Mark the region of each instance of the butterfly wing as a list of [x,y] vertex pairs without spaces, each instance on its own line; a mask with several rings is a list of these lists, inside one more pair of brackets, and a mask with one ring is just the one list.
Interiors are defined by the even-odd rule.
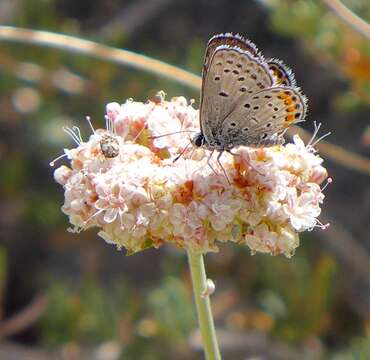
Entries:
[[255,147],[270,146],[283,143],[282,133],[293,123],[303,121],[307,107],[305,97],[298,88],[279,86],[267,88],[255,93],[251,96],[246,95],[239,98],[234,110],[226,117],[220,127],[222,130],[220,136],[225,142],[229,144],[229,148],[240,145],[251,146]]
[[[231,47],[237,47],[249,53],[253,56],[259,56],[258,49],[254,43],[238,34],[227,33],[223,34],[218,34],[212,37],[208,42],[203,62],[202,79],[201,97],[200,102],[200,107],[202,108],[205,83],[206,78],[212,57],[216,48],[223,45],[227,45]],[[201,128],[202,130],[202,123]]]
[[273,78],[266,63],[254,57],[249,53],[237,47],[231,47],[227,45],[221,45],[214,50],[207,69],[206,75],[203,81],[202,101],[200,111],[200,120],[201,130],[209,146],[228,147],[225,139],[221,137],[223,122],[228,116],[235,111],[238,104],[249,98],[254,94],[264,89],[270,88],[273,84]]
[[294,74],[290,68],[284,64],[281,60],[275,59],[269,59],[268,62],[268,66],[274,78],[274,84],[277,85],[291,86],[294,87],[296,86],[296,81],[294,75]]

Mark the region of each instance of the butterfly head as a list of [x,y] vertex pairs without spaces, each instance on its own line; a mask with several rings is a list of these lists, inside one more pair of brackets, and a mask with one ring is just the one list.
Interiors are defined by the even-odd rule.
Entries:
[[202,147],[206,145],[207,143],[205,138],[202,132],[198,132],[192,139],[191,142],[194,146],[198,147]]

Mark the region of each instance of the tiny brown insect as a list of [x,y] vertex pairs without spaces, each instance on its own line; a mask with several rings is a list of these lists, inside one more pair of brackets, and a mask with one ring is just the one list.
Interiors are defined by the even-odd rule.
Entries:
[[104,134],[101,139],[100,142],[100,147],[102,152],[106,159],[107,158],[113,158],[118,156],[119,152],[119,144],[117,139],[115,136],[108,134]]

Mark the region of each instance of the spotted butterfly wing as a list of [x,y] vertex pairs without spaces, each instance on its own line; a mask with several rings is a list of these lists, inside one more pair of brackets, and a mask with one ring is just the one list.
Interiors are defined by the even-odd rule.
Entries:
[[235,108],[224,120],[222,124],[222,130],[219,137],[226,140],[230,147],[241,145],[256,147],[265,147],[284,143],[284,138],[280,135],[293,123],[304,119],[306,109],[305,98],[297,88],[281,86],[276,86],[259,91],[251,96],[242,97]]
[[212,52],[211,58],[207,61],[207,51],[206,56],[207,66],[203,78],[203,90],[200,114],[201,131],[205,139],[205,144],[211,149],[226,150],[238,145],[257,146],[271,146],[283,142],[281,134],[291,123],[302,120],[305,114],[305,98],[296,87],[288,86],[278,86],[278,84],[293,84],[294,80],[289,71],[280,61],[270,60],[275,72],[271,71],[269,65],[261,56],[257,58],[249,51],[227,45],[219,45]]
[[[244,51],[246,51],[254,57],[264,61],[264,60],[256,45],[251,41],[238,34],[226,33],[224,34],[218,34],[212,37],[208,42],[203,64],[203,83],[209,64],[209,62],[216,48],[222,45],[227,45],[231,47],[237,47]],[[271,59],[266,60],[268,67],[273,76],[275,85],[296,86],[296,83],[294,75],[290,68],[285,65],[281,60],[271,58]]]
[[208,67],[206,76],[204,80],[204,84],[200,115],[201,129],[207,143],[210,147],[223,148],[231,148],[228,143],[229,139],[222,139],[221,134],[224,120],[237,108],[239,102],[252,94],[272,86],[273,84],[273,78],[269,71],[267,65],[258,60],[248,53],[236,47],[231,47],[227,45],[221,45],[214,51]]
[[269,59],[268,62],[268,66],[274,78],[274,83],[277,85],[292,86],[296,86],[296,81],[293,73],[291,69],[287,66],[280,60],[276,59]]

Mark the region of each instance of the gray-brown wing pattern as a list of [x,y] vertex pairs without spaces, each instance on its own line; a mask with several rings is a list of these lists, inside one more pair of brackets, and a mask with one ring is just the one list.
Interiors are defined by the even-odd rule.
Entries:
[[220,144],[223,145],[223,139],[219,136],[225,119],[235,110],[237,105],[241,99],[248,99],[253,94],[264,89],[269,88],[273,85],[273,78],[266,64],[254,58],[248,53],[238,48],[225,45],[216,48],[213,53],[204,82],[202,101],[200,112],[201,129],[208,144],[212,146]]
[[298,88],[290,88],[282,86],[278,86],[256,92],[252,97],[248,96],[240,97],[238,102],[234,110],[229,115],[225,117],[217,137],[223,140],[231,148],[235,146],[242,145],[258,147],[275,145],[284,141],[280,134],[293,123],[304,119],[306,110],[306,99],[300,92]]

